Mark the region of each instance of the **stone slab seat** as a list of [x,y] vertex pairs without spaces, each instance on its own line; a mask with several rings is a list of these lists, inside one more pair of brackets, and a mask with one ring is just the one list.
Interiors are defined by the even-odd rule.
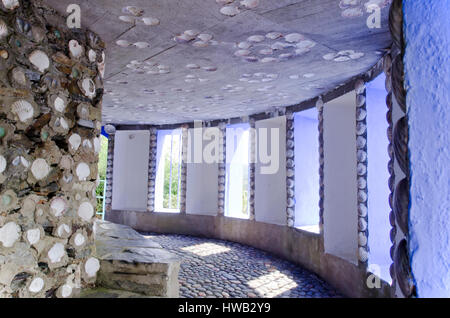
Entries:
[[119,225],[103,221],[97,221],[94,226],[95,241],[96,247],[96,255],[100,259],[101,265],[96,285],[113,290],[125,291],[136,294],[157,297],[168,297],[172,298],[179,297],[179,288],[178,277],[180,266],[180,259],[162,248],[162,246],[146,238],[129,227],[123,225]]

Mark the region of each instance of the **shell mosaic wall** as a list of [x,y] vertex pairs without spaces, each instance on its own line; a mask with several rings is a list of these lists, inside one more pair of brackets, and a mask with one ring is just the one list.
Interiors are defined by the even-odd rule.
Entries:
[[0,223],[0,297],[59,297],[64,298],[77,296],[80,289],[94,283],[99,269],[99,261],[93,257],[93,222],[96,212],[97,161],[100,149],[101,111],[103,90],[102,79],[104,68],[104,44],[94,33],[78,29],[68,29],[64,19],[38,1],[2,0],[0,4]]

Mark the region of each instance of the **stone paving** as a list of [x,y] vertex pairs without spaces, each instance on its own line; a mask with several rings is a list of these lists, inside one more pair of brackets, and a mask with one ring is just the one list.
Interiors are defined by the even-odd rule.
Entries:
[[142,233],[147,237],[160,244],[171,252],[182,258],[181,268],[179,276],[180,288],[180,297],[191,298],[320,298],[338,298],[343,297],[328,284],[312,273],[294,264],[257,249],[237,243],[180,235],[159,235],[151,233]]

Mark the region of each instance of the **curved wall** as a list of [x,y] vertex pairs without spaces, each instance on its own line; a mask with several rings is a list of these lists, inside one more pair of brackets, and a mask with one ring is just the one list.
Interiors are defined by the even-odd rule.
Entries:
[[106,220],[116,223],[127,225],[139,231],[152,232],[163,234],[180,234],[219,239],[235,242],[251,246],[266,251],[300,265],[312,271],[328,282],[345,295],[351,297],[390,297],[390,286],[382,281],[381,289],[369,289],[366,284],[368,274],[357,266],[340,258],[324,252],[323,241],[323,235],[311,233],[289,227],[247,220],[237,219],[220,216],[189,215],[162,213],[150,213],[130,211],[120,211],[114,210],[106,214]]

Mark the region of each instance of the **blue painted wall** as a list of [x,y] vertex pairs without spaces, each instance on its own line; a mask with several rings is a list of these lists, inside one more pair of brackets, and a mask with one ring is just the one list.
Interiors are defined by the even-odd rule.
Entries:
[[410,233],[411,241],[410,248],[413,273],[417,284],[419,297],[450,297],[450,173],[449,128],[450,92],[450,0],[430,0],[424,1],[406,0],[404,4],[404,25],[406,45],[405,59],[407,98],[410,132],[411,194],[410,221]]

